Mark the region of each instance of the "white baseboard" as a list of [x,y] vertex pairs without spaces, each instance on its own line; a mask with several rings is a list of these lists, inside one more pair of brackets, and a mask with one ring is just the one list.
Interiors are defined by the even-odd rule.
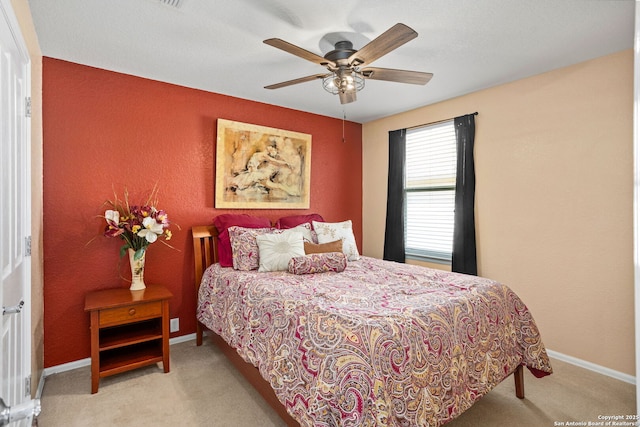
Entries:
[[83,359],[58,365],[47,368],[44,369],[43,373],[43,377],[45,378],[51,375],[72,370],[91,365],[91,360],[92,359],[88,358]]
[[562,353],[547,349],[548,356],[567,363],[616,379],[625,382],[635,385],[636,383],[636,377],[599,365],[571,356]]
[[[51,375],[76,369],[91,365],[91,358],[82,359],[54,366],[44,369],[40,378],[36,394],[36,398],[41,398],[42,392],[46,378]],[[169,340],[170,345],[178,344],[184,342],[195,340],[197,334],[194,333],[176,337]]]
[[192,334],[184,335],[173,338],[172,339],[171,337],[169,341],[170,345],[178,344],[184,342],[190,341],[196,339],[196,335],[197,334],[193,333]]

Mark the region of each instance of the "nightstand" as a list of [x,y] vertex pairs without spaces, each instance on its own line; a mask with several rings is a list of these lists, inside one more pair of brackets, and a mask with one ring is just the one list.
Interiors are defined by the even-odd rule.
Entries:
[[120,373],[155,363],[162,362],[165,373],[169,372],[169,307],[168,300],[173,296],[165,287],[158,285],[149,285],[144,290],[132,291],[126,288],[119,288],[96,291],[88,293],[85,298],[85,311],[90,312],[91,344],[91,394],[98,392],[100,378]]

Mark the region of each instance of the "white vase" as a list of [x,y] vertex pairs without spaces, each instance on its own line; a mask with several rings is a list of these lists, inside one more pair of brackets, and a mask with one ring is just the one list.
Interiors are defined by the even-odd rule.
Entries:
[[137,259],[135,259],[135,255],[136,251],[129,248],[128,251],[131,270],[132,276],[130,290],[141,290],[146,288],[144,281],[144,272],[145,262],[146,250],[142,250],[142,255]]

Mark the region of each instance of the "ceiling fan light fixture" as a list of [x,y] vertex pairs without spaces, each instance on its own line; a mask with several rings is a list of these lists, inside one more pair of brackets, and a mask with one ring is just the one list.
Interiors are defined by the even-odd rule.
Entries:
[[336,95],[342,92],[355,91],[359,91],[363,89],[365,85],[365,79],[361,72],[354,70],[338,70],[326,76],[322,80],[323,88],[330,93]]

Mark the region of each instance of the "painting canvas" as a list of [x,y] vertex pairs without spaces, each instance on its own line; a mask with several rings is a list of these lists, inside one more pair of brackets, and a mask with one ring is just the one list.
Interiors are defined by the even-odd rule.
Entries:
[[216,185],[215,208],[231,208],[252,209],[256,208],[281,209],[307,209],[310,205],[310,183],[311,135],[221,119],[217,120]]

